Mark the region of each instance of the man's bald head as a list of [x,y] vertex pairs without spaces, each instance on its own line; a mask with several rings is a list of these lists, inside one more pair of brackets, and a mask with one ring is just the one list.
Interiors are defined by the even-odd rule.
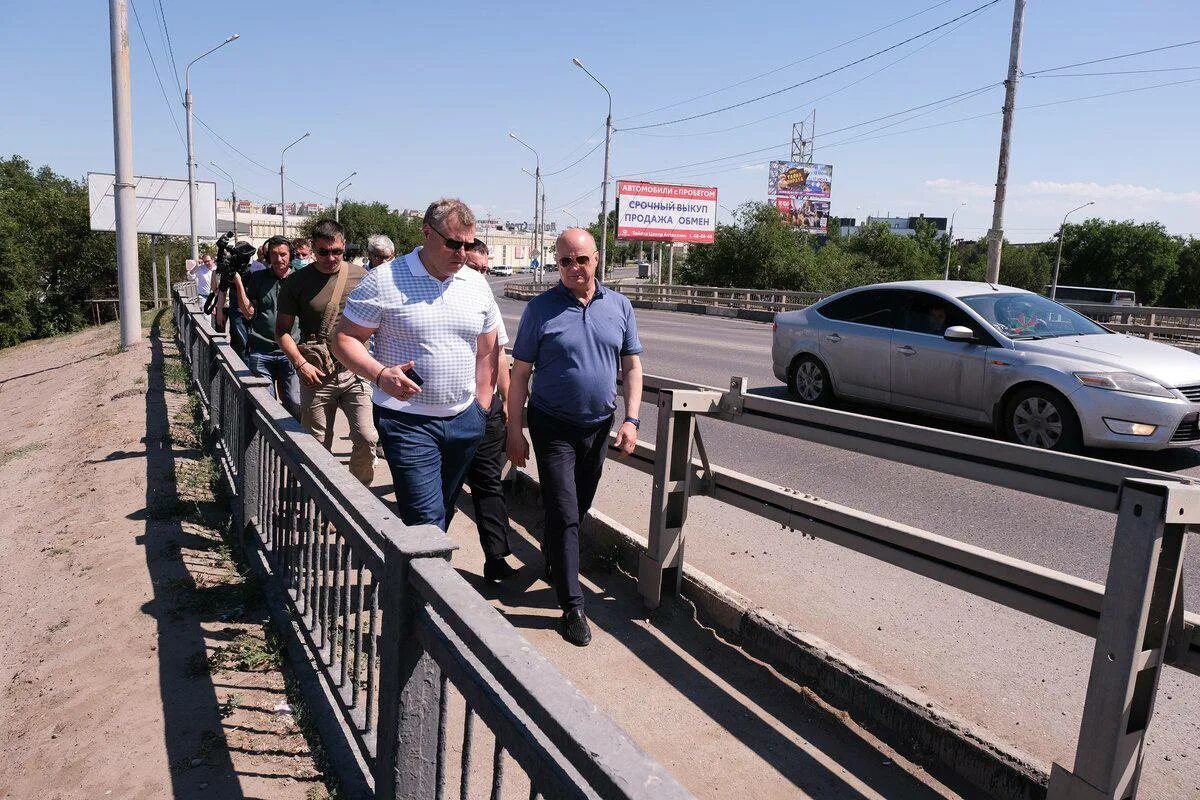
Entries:
[[564,231],[557,239],[555,249],[560,278],[564,286],[581,298],[589,298],[595,287],[595,274],[598,261],[597,250],[594,238],[585,228],[573,227]]
[[556,240],[556,253],[561,253],[564,249],[577,250],[587,250],[587,252],[595,252],[597,248],[594,238],[587,229],[579,227],[572,227],[564,230]]

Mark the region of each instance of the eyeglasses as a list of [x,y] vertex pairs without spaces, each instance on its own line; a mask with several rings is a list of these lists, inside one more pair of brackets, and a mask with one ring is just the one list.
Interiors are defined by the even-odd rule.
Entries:
[[427,223],[431,229],[435,231],[443,240],[447,249],[454,250],[462,249],[466,251],[473,249],[475,240],[467,242],[454,239],[447,237],[433,225]]
[[344,248],[316,248],[315,253],[323,257],[326,257],[331,255],[338,256],[343,255],[345,251]]
[[573,257],[566,257],[559,259],[558,266],[562,268],[567,268],[575,264],[581,266],[586,266],[591,260],[591,255],[580,255]]

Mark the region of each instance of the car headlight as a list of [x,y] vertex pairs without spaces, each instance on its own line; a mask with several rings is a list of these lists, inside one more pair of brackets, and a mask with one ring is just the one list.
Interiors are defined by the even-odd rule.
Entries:
[[1168,398],[1176,397],[1169,389],[1150,379],[1128,372],[1077,372],[1073,374],[1082,385],[1101,389]]

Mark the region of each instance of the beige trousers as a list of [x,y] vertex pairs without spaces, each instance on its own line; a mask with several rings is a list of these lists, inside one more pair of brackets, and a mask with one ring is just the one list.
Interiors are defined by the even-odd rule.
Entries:
[[373,480],[375,453],[378,436],[373,420],[372,391],[368,383],[347,369],[339,367],[318,386],[310,387],[301,382],[301,424],[325,446],[330,448],[336,412],[340,408],[348,419],[352,446],[349,470],[363,485],[370,486]]

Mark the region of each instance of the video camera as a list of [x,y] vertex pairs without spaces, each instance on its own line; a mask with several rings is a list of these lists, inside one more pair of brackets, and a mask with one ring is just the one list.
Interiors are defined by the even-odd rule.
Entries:
[[219,279],[217,286],[210,294],[204,309],[204,313],[211,313],[220,292],[231,289],[233,276],[239,274],[245,275],[251,261],[256,253],[256,248],[248,242],[230,244],[230,240],[234,237],[234,232],[227,232],[216,241],[217,254],[215,265],[215,271]]

